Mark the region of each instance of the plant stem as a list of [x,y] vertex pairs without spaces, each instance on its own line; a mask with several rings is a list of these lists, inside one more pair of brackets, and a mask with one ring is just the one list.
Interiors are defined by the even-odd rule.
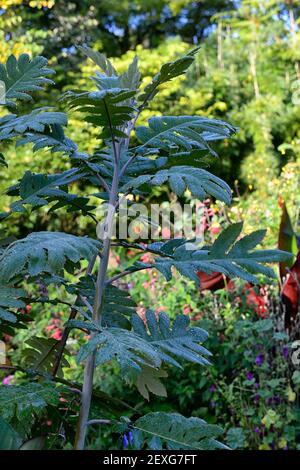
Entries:
[[84,378],[81,397],[81,406],[79,418],[77,425],[77,429],[74,448],[76,450],[83,450],[85,445],[85,441],[90,408],[92,395],[93,382],[93,378],[95,363],[95,355],[93,352],[89,357],[86,362],[84,373]]
[[130,274],[134,274],[136,272],[147,269],[152,269],[152,267],[148,266],[146,267],[142,267],[130,270],[126,270],[122,272],[117,274],[111,278],[106,281],[106,284],[110,284],[119,279]]
[[88,426],[98,424],[96,425],[111,424],[112,422],[111,420],[103,419],[92,419],[94,420],[89,420],[87,423]]
[[[114,140],[112,132],[113,149],[115,162],[113,179],[110,193],[108,211],[104,225],[104,236],[102,256],[98,272],[95,293],[95,298],[92,317],[94,322],[101,325],[101,317],[103,302],[103,296],[105,288],[106,274],[108,266],[112,231],[117,202],[119,182],[119,170],[120,148],[120,144]],[[96,356],[96,349],[87,359],[84,372],[84,380],[82,394],[81,406],[77,428],[74,447],[75,450],[82,450],[84,449],[91,402],[93,383],[93,379]],[[91,334],[93,338],[95,333]]]

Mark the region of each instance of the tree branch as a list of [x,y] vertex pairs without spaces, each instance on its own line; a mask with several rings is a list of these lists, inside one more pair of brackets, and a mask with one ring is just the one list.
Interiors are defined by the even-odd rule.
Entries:
[[86,426],[95,425],[95,424],[100,425],[107,424],[111,424],[112,422],[111,420],[103,419],[95,419],[87,421]]
[[126,270],[114,276],[106,281],[107,286],[108,285],[121,278],[139,271],[147,269],[151,269],[153,267],[147,266],[149,267],[142,267],[132,270]]
[[96,173],[96,176],[99,181],[104,189],[106,190],[108,194],[109,194],[111,190],[107,183],[102,176],[98,173]]

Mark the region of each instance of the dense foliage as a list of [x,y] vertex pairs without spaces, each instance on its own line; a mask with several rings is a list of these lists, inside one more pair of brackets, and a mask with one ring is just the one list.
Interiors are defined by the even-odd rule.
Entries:
[[[266,263],[287,262],[290,268],[293,257],[274,248],[278,234],[280,208],[276,199],[285,200],[296,228],[299,211],[298,183],[299,177],[299,57],[298,2],[248,0],[237,2],[221,0],[198,2],[188,1],[76,2],[11,0],[0,2],[1,45],[0,78],[6,89],[6,103],[0,107],[0,169],[2,177],[0,260],[0,331],[9,353],[0,390],[0,448],[58,449],[109,448],[187,449],[248,448],[272,449],[295,448],[299,445],[298,373],[288,360],[295,331],[285,329],[282,307],[275,292],[276,275]],[[139,243],[118,233],[111,239],[114,219],[121,218],[121,201],[142,203],[147,207],[154,201],[187,202],[202,212],[202,243],[160,234],[164,240],[153,242],[149,234]],[[199,272],[224,274],[225,288],[214,295],[199,293]],[[274,283],[268,294],[253,285]],[[241,278],[245,284],[232,284],[226,285],[231,278]],[[109,61],[99,50],[115,58]],[[191,50],[191,42],[202,46]],[[271,230],[255,230],[265,225]]]
[[[160,94],[160,99],[153,102],[153,109],[160,114],[205,116],[223,119],[239,127],[240,131],[231,146],[220,143],[222,163],[212,161],[214,171],[233,186],[237,210],[232,216],[237,220],[242,212],[247,229],[251,230],[261,223],[270,227],[266,240],[269,245],[275,245],[280,215],[277,199],[280,194],[286,201],[294,223],[297,225],[299,172],[299,4],[298,0],[191,1],[187,0],[166,2],[162,0],[102,2],[82,1],[63,2],[58,0],[44,1],[3,0],[1,4],[0,31],[3,39],[0,43],[0,60],[4,63],[11,52],[17,55],[23,52],[43,55],[49,58],[56,72],[56,89],[41,103],[55,106],[60,92],[71,88],[90,87],[88,78],[92,72],[91,66],[73,45],[79,45],[85,42],[110,56],[117,57],[115,62],[120,71],[124,71],[135,55],[139,55],[143,83],[147,84],[163,62],[171,60],[188,51],[195,42],[202,47],[186,76],[170,83]],[[10,165],[8,172],[1,172],[0,188],[4,190],[10,182],[22,176],[24,165],[32,171],[44,171],[46,165],[60,169],[64,168],[60,158],[39,153],[32,163],[29,147],[18,149],[16,159],[14,149],[10,146],[5,153]],[[71,116],[69,134],[78,144],[81,151],[92,151],[95,135],[89,127],[79,127],[78,117]],[[45,213],[39,222],[32,220],[40,228],[49,226],[50,220]],[[150,112],[146,108],[139,119],[145,123]],[[64,230],[71,221],[67,218],[60,229]],[[263,205],[259,204],[262,198],[267,202]]]

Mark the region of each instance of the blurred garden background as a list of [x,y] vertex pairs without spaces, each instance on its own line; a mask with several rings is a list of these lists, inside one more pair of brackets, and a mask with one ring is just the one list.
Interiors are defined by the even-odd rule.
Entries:
[[[163,63],[174,59],[196,46],[201,46],[195,62],[186,75],[173,81],[152,104],[152,110],[144,110],[138,120],[142,124],[152,115],[196,115],[222,119],[239,128],[238,134],[230,141],[213,146],[220,157],[210,162],[211,171],[227,181],[233,190],[233,204],[227,209],[218,201],[208,200],[201,204],[203,229],[207,240],[214,240],[217,234],[231,222],[244,220],[244,233],[260,228],[268,229],[263,248],[280,247],[297,254],[297,236],[299,232],[300,184],[300,0],[70,0],[0,0],[0,62],[4,63],[10,54],[44,55],[56,73],[56,87],[40,93],[39,108],[44,104],[64,111],[64,104],[57,100],[61,93],[70,89],[90,88],[93,67],[75,46],[85,44],[109,56],[122,72],[138,54],[143,81],[146,85]],[[168,399],[154,398],[151,404],[134,389],[124,385],[117,375],[107,374],[108,365],[96,372],[96,382],[101,390],[128,402],[144,412],[158,409],[179,412],[186,416],[196,416],[225,427],[228,446],[241,449],[300,449],[300,372],[292,361],[292,345],[299,335],[298,313],[299,283],[293,286],[294,305],[284,305],[280,294],[282,286],[278,268],[278,279],[273,285],[256,287],[240,282],[208,285],[201,290],[190,281],[177,277],[167,284],[159,274],[134,274],[129,284],[121,283],[138,302],[137,310],[142,315],[149,300],[160,308],[165,308],[173,317],[182,312],[208,331],[210,336],[206,346],[213,354],[211,367],[201,369],[198,365],[190,365],[180,372],[171,371],[167,387]],[[26,170],[41,172],[66,170],[69,164],[67,159],[43,150],[33,154],[30,145],[17,148],[12,145],[1,148],[9,168],[0,167],[0,212],[8,210],[10,198],[5,192],[8,186],[14,185]],[[11,237],[22,237],[35,230],[58,230],[81,235],[94,232],[94,225],[75,212],[51,211],[42,208],[38,212],[13,215],[5,228]],[[23,313],[35,319],[34,328],[22,331],[13,337],[6,333],[10,362],[22,361],[23,351],[19,346],[34,336],[59,339],[69,310],[46,303],[43,311],[32,302]],[[78,121],[78,116],[71,115],[68,135],[78,143],[81,151],[90,151],[95,147],[96,137],[89,125]],[[94,429],[89,436],[89,448],[116,448],[116,437],[104,429]],[[71,380],[81,380],[82,372],[71,356],[66,373]],[[147,202],[162,202],[168,190],[163,186],[154,188]],[[110,266],[112,273],[126,262],[117,252]],[[1,385],[6,386],[18,379],[15,375],[3,376]],[[63,404],[61,413],[69,413],[72,424],[72,409]],[[68,347],[71,352],[78,346],[70,338]],[[47,287],[40,285],[40,295],[47,295]],[[56,423],[54,417],[45,424],[50,427]],[[79,194],[83,189],[78,183],[74,190]],[[128,250],[125,257],[134,258],[135,254]],[[21,108],[29,109],[25,102]],[[290,307],[290,318],[286,318]]]

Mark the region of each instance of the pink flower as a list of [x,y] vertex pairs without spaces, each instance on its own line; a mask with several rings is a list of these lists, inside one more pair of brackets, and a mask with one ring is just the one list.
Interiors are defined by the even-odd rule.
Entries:
[[212,226],[210,227],[210,231],[212,234],[216,234],[220,233],[221,229],[221,227],[219,226]]
[[171,230],[169,228],[165,227],[162,230],[162,238],[165,239],[170,239],[171,235]]
[[192,309],[190,305],[189,304],[185,304],[183,309],[183,313],[186,315],[188,315],[192,313]]
[[62,331],[61,329],[57,329],[51,336],[51,338],[56,339],[54,340],[60,341],[62,338]]
[[11,385],[11,380],[12,382],[13,376],[11,375],[7,376],[2,380],[2,385],[7,386]]
[[141,256],[140,260],[145,263],[149,263],[153,262],[153,255],[150,253],[146,253]]
[[25,309],[25,313],[29,314],[32,308],[31,305],[27,304],[29,305],[26,305]]
[[254,289],[250,289],[248,293],[246,298],[246,302],[248,306],[252,306],[257,315],[261,318],[268,318],[268,312],[266,300],[255,292]]

